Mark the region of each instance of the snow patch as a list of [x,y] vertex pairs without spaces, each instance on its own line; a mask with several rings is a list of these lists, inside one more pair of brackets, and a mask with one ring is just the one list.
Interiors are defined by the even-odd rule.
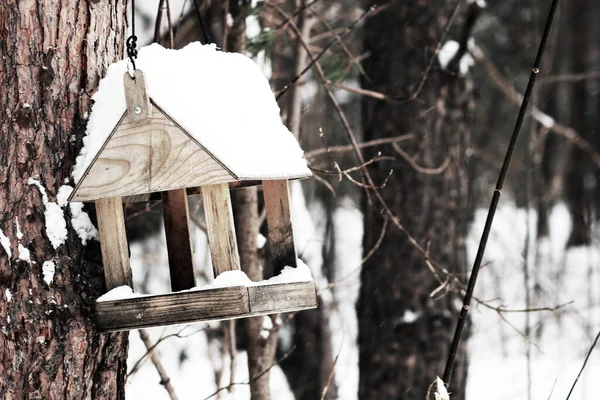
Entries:
[[259,233],[257,236],[257,247],[258,249],[262,249],[266,243],[267,240],[264,235],[263,235]]
[[12,254],[10,242],[9,238],[5,235],[1,229],[0,230],[0,243],[4,249],[8,257],[8,259],[12,258]]
[[54,249],[56,249],[66,241],[68,234],[63,212],[61,208],[56,202],[49,202],[47,192],[40,182],[32,178],[28,178],[28,184],[37,186],[40,191],[45,208],[45,225],[46,233]]
[[[446,71],[450,63],[453,60],[460,48],[460,46],[458,42],[452,40],[448,40],[442,47],[438,53],[438,60],[442,69]],[[459,71],[461,75],[465,75],[469,70],[475,63],[474,58],[467,51],[462,57],[459,63]]]
[[48,286],[53,282],[55,271],[55,264],[53,261],[49,260],[50,261],[45,261],[42,266],[42,271],[44,280]]
[[[253,61],[242,54],[218,52],[215,44],[202,45],[196,41],[179,50],[170,50],[156,44],[141,48],[135,65],[145,73],[148,94],[155,103],[180,125],[204,147],[241,179],[284,178],[311,176],[303,152],[294,136],[281,122],[280,111],[267,80]],[[127,60],[122,60],[109,66],[106,77],[100,81],[99,88],[93,97],[94,103],[87,126],[82,148],[72,175],[77,183],[126,111],[123,77],[127,70]],[[202,66],[202,73],[198,73],[198,66]],[[231,109],[235,110],[235,117],[231,116]]]
[[56,198],[57,198],[57,202],[59,206],[64,208],[68,203],[68,199],[74,189],[69,185],[64,185],[59,188]]
[[5,291],[5,296],[8,304],[12,299],[12,294],[8,288]]
[[19,259],[24,261],[29,262],[31,261],[30,256],[30,251],[24,246],[20,243],[18,245],[18,257]]
[[138,294],[134,293],[132,288],[126,285],[122,285],[112,289],[108,292],[101,296],[95,301],[99,302],[110,301],[142,297]]
[[[194,292],[220,288],[241,286],[244,287],[249,287],[274,284],[303,282],[312,281],[312,276],[309,267],[300,260],[297,260],[297,268],[286,266],[280,274],[267,280],[256,282],[251,281],[247,275],[242,270],[228,271],[224,272],[218,275],[212,283],[195,287],[177,292],[177,293]],[[128,286],[120,286],[108,292],[104,295],[97,299],[97,301],[108,301],[138,297],[143,297],[152,296],[156,294],[142,294],[136,293]]]
[[88,214],[83,210],[84,204],[79,202],[72,202],[70,206],[72,216],[71,220],[71,224],[74,230],[75,230],[83,245],[86,245],[89,240],[93,239],[98,240],[98,232],[96,228],[91,221]]
[[17,232],[17,239],[20,240],[23,238],[23,234],[20,228],[20,226],[18,222],[18,220],[15,216],[15,224]]
[[270,317],[265,315],[263,318],[263,322],[262,329],[260,333],[261,339],[262,337],[265,341],[269,338],[271,330],[273,329],[273,325],[272,320]]

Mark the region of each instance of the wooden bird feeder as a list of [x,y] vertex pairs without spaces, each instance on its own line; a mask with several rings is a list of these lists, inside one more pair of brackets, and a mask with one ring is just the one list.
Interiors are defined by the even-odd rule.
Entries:
[[[125,103],[111,107],[111,113],[117,107],[121,117],[95,154],[87,154],[88,160],[69,201],[95,202],[107,292],[124,285],[132,287],[132,282],[123,208],[123,202],[140,201],[158,197],[162,201],[172,293],[130,297],[96,302],[96,323],[100,331],[116,331],[197,321],[222,320],[308,309],[317,307],[315,285],[312,279],[267,281],[243,285],[196,289],[193,268],[187,197],[188,193],[201,194],[206,220],[207,234],[215,278],[228,271],[241,271],[230,196],[230,188],[253,184],[262,184],[267,220],[267,240],[275,273],[281,272],[285,266],[297,268],[297,260],[290,217],[288,180],[311,176],[307,167],[282,174],[274,164],[270,174],[267,170],[245,174],[241,163],[218,155],[191,130],[197,129],[171,115],[159,105],[161,100],[146,90],[146,80],[150,83],[151,76],[136,69],[133,79],[127,71],[123,76]],[[93,134],[89,126],[100,119],[94,120],[95,105],[88,125],[88,136]],[[199,119],[211,109],[197,110]],[[277,148],[271,151],[281,152],[287,149]],[[210,139],[215,143],[214,132]]]

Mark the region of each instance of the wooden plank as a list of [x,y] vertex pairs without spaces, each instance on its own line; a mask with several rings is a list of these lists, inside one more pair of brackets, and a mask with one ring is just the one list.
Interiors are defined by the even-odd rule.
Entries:
[[125,224],[122,200],[120,197],[95,200],[98,225],[99,239],[100,239],[104,273],[107,291],[119,286],[126,285],[132,286],[131,270],[129,263],[129,255]]
[[168,253],[171,287],[173,291],[178,291],[193,288],[195,285],[193,266],[193,256],[191,238],[189,227],[188,203],[186,189],[178,189],[162,193],[162,207]]
[[248,287],[241,286],[192,291],[101,302],[97,302],[95,308],[97,330],[102,331],[118,331],[193,322],[233,319],[303,310],[317,307],[316,291],[314,282],[299,282],[286,284],[260,285]]
[[128,196],[228,182],[234,182],[238,180],[168,118],[156,107],[152,107],[151,116],[142,123],[134,121],[130,114],[126,115],[121,123],[85,175],[80,181],[72,197],[72,201],[88,201],[107,197]]
[[215,277],[223,272],[231,270],[241,270],[236,238],[231,200],[228,185],[225,183],[213,185],[205,186],[201,187],[202,198],[207,228],[207,234],[209,243],[214,274]]
[[151,106],[149,98],[146,92],[145,77],[141,70],[135,70],[133,78],[127,71],[123,77],[127,111],[128,115],[130,116],[131,120],[137,122],[145,120],[151,116]]
[[218,288],[199,291],[193,291],[102,302],[97,302],[95,307],[97,328],[101,331],[115,331],[193,322],[236,318],[249,313],[248,293],[246,287],[236,286],[237,287]]
[[267,238],[275,275],[279,274],[285,266],[296,267],[296,261],[297,257],[294,242],[290,212],[289,189],[287,180],[274,180],[270,181],[263,181],[263,191],[265,206],[268,231]]
[[251,315],[260,315],[303,310],[317,307],[316,287],[314,281],[283,284],[261,285],[248,287],[248,291]]
[[[161,193],[147,193],[143,194],[123,197],[123,201],[126,203],[130,203],[152,201],[156,201],[161,200]],[[242,188],[261,185],[263,181],[257,180],[259,181],[238,181],[228,182],[229,189],[234,190]],[[187,187],[186,190],[188,196],[201,194],[201,187]]]

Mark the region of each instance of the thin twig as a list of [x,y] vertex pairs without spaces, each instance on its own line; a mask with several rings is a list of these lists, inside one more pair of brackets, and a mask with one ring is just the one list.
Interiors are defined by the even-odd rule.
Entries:
[[160,32],[162,20],[164,1],[166,0],[160,0],[158,7],[157,14],[157,16],[155,20],[154,41],[154,42],[159,43],[160,43]]
[[245,382],[238,382],[232,383],[226,387],[222,387],[218,389],[214,392],[205,398],[204,400],[210,399],[215,396],[222,391],[229,390],[231,386],[238,385],[248,385],[255,381],[259,379],[271,370],[275,366],[286,359],[296,348],[295,344],[293,347],[280,358],[269,366],[269,367],[261,372],[251,379]]
[[187,325],[181,329],[177,333],[166,335],[167,336],[162,336],[150,347],[144,355],[138,359],[129,372],[128,371],[127,377],[130,377],[136,373],[139,369],[142,363],[158,345],[167,339],[173,337],[182,338],[186,338],[191,336],[202,331],[206,330],[206,328],[202,328],[192,332],[189,334],[183,335],[182,332],[190,326]]
[[340,344],[340,348],[333,362],[328,378],[327,382],[324,388],[323,389],[322,394],[320,398],[320,400],[325,400],[328,391],[334,376],[335,369],[340,355],[343,347],[343,343],[345,338],[345,330],[343,335],[342,340]]
[[420,173],[430,175],[434,175],[441,174],[450,164],[450,157],[447,156],[443,163],[439,167],[435,168],[431,168],[423,167],[417,164],[415,160],[407,153],[399,147],[396,143],[392,143],[392,146],[397,153],[416,171]]
[[570,397],[586,365],[589,358],[594,350],[597,343],[600,338],[600,331],[599,331],[592,345],[589,350],[581,368],[567,396],[566,400],[569,400]]
[[462,334],[467,321],[467,317],[475,286],[494,218],[503,187],[517,143],[523,121],[527,113],[527,109],[536,78],[540,69],[542,58],[549,35],[556,9],[558,4],[558,0],[553,0],[549,12],[544,30],[529,80],[517,118],[513,132],[492,198],[484,228],[467,287],[453,340],[450,349],[443,377],[444,382],[449,385],[461,340]]
[[[276,100],[278,100],[309,70],[315,65],[322,56],[337,43],[350,34],[359,23],[376,9],[373,5],[349,26],[345,29],[343,33],[335,37],[318,55],[313,57],[311,53],[311,62],[297,75],[277,93]],[[289,24],[294,26],[298,31],[297,27],[290,18]],[[271,5],[282,13],[281,9],[275,5]],[[303,36],[298,33],[299,38]]]
[[148,350],[149,351],[151,360],[155,367],[161,379],[160,383],[165,389],[169,395],[172,400],[177,400],[178,398],[167,374],[159,358],[153,350],[149,350],[154,348],[147,332],[145,329],[140,329],[139,334],[141,339]]
[[[529,111],[529,114],[542,125],[557,134],[564,137],[589,155],[596,166],[600,168],[600,155],[589,141],[582,137],[572,128],[556,122],[552,117],[544,113],[538,107],[532,106]],[[522,102],[523,96],[501,75],[497,69],[485,54],[479,46],[474,46],[472,50],[473,57],[483,66],[486,71],[487,75],[506,97],[514,103],[518,104]]]
[[[356,146],[360,149],[386,144],[396,143],[412,139],[414,139],[414,135],[411,133],[403,135],[389,138],[376,139],[360,143]],[[307,157],[312,157],[326,153],[341,152],[353,151],[354,149],[352,145],[338,145],[336,146],[330,146],[326,149],[325,147],[306,152],[305,155]]]

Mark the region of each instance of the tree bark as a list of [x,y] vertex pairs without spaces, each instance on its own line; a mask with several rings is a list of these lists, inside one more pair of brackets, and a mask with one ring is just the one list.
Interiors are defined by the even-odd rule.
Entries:
[[[263,279],[262,264],[258,253],[257,240],[260,224],[260,219],[258,213],[258,194],[256,186],[237,190],[232,192],[232,204],[234,212],[236,232],[242,270],[254,281],[259,281]],[[269,317],[262,316],[249,318],[243,320],[247,346],[251,396],[252,400],[270,400],[269,378],[270,374],[266,372],[273,363],[277,344],[277,333],[272,329],[266,339],[260,335],[263,328],[264,319]],[[223,41],[227,43],[227,51],[244,53],[246,44],[246,38],[245,34],[246,26],[245,21],[247,10],[250,5],[249,1],[244,0],[239,2],[230,0],[228,10],[233,20],[228,36],[224,37]]]
[[[465,242],[472,213],[469,206],[469,184],[465,154],[470,138],[470,119],[473,109],[470,78],[442,71],[436,62],[417,100],[399,105],[364,97],[363,103],[364,141],[412,132],[415,136],[414,141],[401,144],[403,151],[415,156],[416,164],[434,169],[449,159],[448,167],[438,174],[421,174],[403,161],[380,161],[369,168],[376,184],[383,182],[392,168],[395,172],[380,193],[406,229],[428,250],[433,260],[453,272],[464,272],[467,264]],[[431,298],[430,293],[440,285],[426,265],[423,258],[400,232],[390,224],[377,251],[364,265],[361,273],[362,285],[358,303],[360,367],[359,397],[363,399],[424,399],[429,385],[437,375],[442,375],[458,312],[455,305],[461,296],[453,292]],[[389,7],[366,20],[364,31],[364,51],[370,55],[364,62],[365,76],[362,83],[364,88],[396,95],[408,95],[417,87],[435,48],[455,2],[445,2],[446,7],[432,1],[409,2],[390,2],[379,5]],[[378,204],[371,204],[363,197],[363,207],[365,218],[364,253],[370,251],[377,242],[385,213]],[[464,399],[466,371],[466,341],[464,337],[452,383],[452,400]],[[370,149],[364,153],[367,160],[377,155],[376,150]],[[384,156],[398,156],[392,148],[382,150]]]
[[[107,66],[123,55],[123,38],[125,27],[125,3],[121,1],[109,2],[76,2],[65,0],[43,1],[39,0],[17,1],[7,0],[0,7],[0,182],[0,224],[3,240],[0,252],[0,392],[4,399],[57,399],[68,398],[123,399],[126,371],[127,334],[98,334],[94,327],[92,309],[94,301],[104,290],[98,242],[92,241],[86,247],[72,228],[70,207],[57,203],[56,196],[61,185],[68,181],[84,133],[85,117],[90,108],[90,98]],[[48,220],[53,211],[56,218]],[[66,220],[66,232],[61,227]]]

